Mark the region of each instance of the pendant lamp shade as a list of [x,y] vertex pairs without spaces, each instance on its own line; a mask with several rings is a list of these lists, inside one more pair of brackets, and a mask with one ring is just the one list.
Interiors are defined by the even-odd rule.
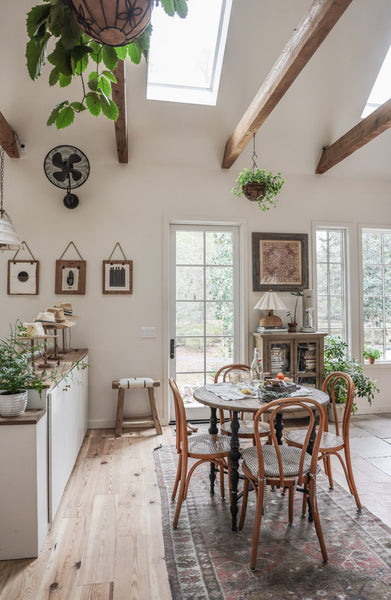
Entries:
[[3,207],[4,177],[4,149],[0,146],[0,250],[15,250],[20,249],[21,243],[16,233],[13,223]]
[[270,290],[264,294],[254,307],[254,309],[265,310],[269,311],[267,315],[261,317],[259,324],[262,327],[282,327],[282,320],[277,316],[273,314],[273,310],[287,310],[285,305],[276,293]]

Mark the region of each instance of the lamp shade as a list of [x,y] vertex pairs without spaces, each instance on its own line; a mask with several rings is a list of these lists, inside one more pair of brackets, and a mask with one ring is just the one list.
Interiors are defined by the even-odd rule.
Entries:
[[16,250],[20,248],[21,243],[17,236],[14,226],[11,220],[5,211],[3,211],[0,217],[0,250]]
[[276,293],[272,291],[268,291],[259,300],[254,307],[254,309],[265,310],[287,310],[285,305]]

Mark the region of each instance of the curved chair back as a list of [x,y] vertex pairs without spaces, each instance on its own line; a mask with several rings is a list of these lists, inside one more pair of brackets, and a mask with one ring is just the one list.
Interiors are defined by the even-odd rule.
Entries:
[[[317,472],[318,454],[320,443],[324,428],[325,418],[322,406],[316,401],[308,397],[289,397],[275,400],[261,407],[257,412],[254,418],[254,434],[256,445],[258,460],[258,476],[260,480],[264,480],[267,475],[270,477],[270,473],[265,473],[263,452],[273,453],[273,462],[275,462],[275,479],[279,478],[279,485],[282,490],[285,486],[284,481],[284,477],[297,477],[299,485],[302,485],[304,476],[309,472],[311,475],[315,476]],[[293,448],[283,445],[279,445],[274,427],[270,426],[271,434],[270,434],[272,445],[262,445],[260,436],[256,434],[258,430],[260,417],[267,411],[270,415],[270,424],[274,423],[278,413],[289,407],[292,409],[302,409],[308,413],[309,421],[304,442],[302,448],[297,450],[297,455],[295,463],[287,463],[283,456],[287,449],[289,453]],[[307,448],[310,442],[310,438],[313,433],[315,422],[315,410],[317,410],[319,417],[319,423],[317,426],[311,452],[312,455],[309,470]],[[293,474],[289,474],[289,464],[293,468]],[[297,470],[297,461],[300,467]]]
[[227,376],[230,371],[235,370],[249,371],[251,367],[245,364],[237,363],[239,364],[229,364],[222,367],[216,372],[214,379],[214,383],[218,382],[220,377],[222,377],[222,381],[226,381]]
[[[336,371],[327,376],[323,383],[322,390],[329,394],[332,404],[332,408],[334,416],[336,436],[339,436],[339,427],[336,404],[336,395],[338,388],[341,384],[346,392],[346,400],[342,424],[342,434],[344,438],[348,435],[349,431],[352,408],[354,400],[355,390],[354,383],[350,375],[346,373]],[[328,430],[327,423],[326,424],[326,430]]]
[[173,395],[175,409],[176,431],[176,447],[178,455],[182,449],[186,454],[188,450],[187,428],[186,421],[186,414],[184,405],[182,397],[180,393],[177,385],[174,379],[170,377],[169,382]]

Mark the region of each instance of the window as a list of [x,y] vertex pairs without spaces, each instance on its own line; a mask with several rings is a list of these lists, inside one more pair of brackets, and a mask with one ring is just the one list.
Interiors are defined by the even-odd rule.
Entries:
[[380,352],[382,360],[391,360],[391,239],[391,229],[386,230],[370,228],[362,230],[362,283],[364,346],[368,345],[377,348]]
[[361,116],[362,118],[366,117],[370,114],[391,97],[391,46],[387,53],[370,94],[363,112]]
[[331,335],[340,335],[344,341],[348,342],[346,309],[347,305],[346,244],[347,232],[345,228],[316,228],[316,263],[318,331],[325,332]]
[[186,19],[169,17],[162,8],[153,10],[152,19],[153,32],[149,55],[147,99],[212,105],[216,104],[218,90],[231,8],[232,0],[190,0]]

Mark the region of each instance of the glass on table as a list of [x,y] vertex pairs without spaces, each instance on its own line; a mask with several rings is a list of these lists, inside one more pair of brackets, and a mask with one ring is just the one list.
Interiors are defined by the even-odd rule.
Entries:
[[240,378],[241,372],[237,370],[232,370],[228,372],[228,378],[233,387],[236,387],[238,382],[240,381]]

